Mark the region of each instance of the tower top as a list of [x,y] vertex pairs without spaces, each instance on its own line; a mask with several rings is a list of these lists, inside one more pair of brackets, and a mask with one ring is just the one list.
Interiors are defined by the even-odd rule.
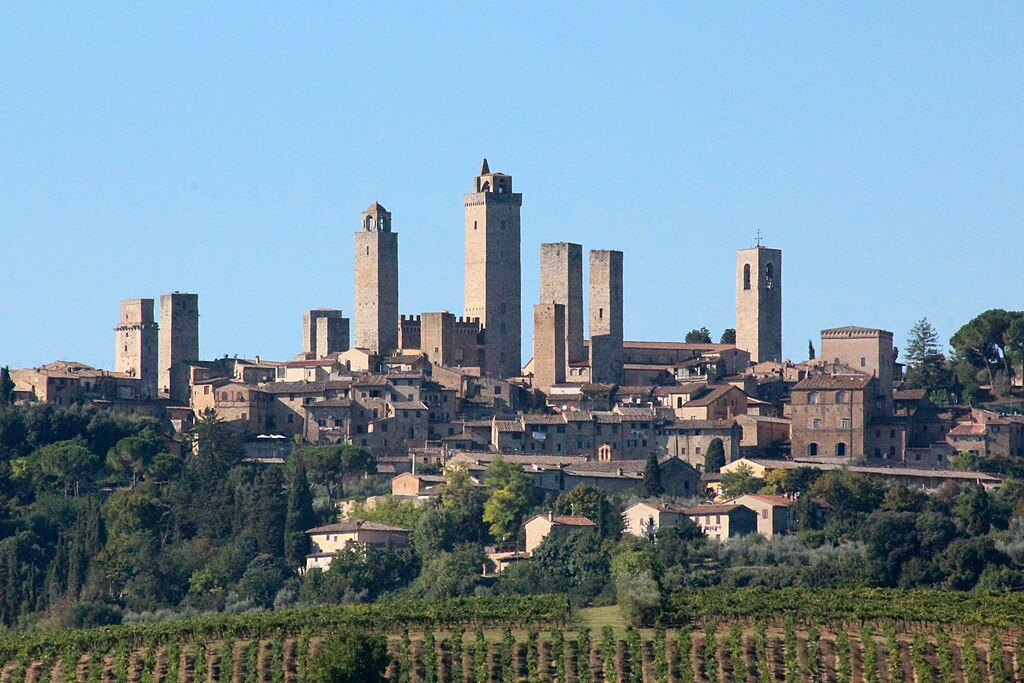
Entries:
[[362,231],[371,232],[391,232],[391,214],[381,205],[377,202],[373,202],[362,214]]
[[490,173],[488,162],[486,158],[483,158],[480,174],[481,176],[486,175]]
[[479,193],[496,193],[498,194],[511,193],[512,187],[512,176],[501,173],[494,173],[490,171],[488,161],[484,157],[481,167],[480,173],[475,179],[474,188],[474,192]]

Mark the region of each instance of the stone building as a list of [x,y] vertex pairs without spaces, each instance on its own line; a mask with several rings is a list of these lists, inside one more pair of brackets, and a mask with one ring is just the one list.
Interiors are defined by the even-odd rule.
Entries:
[[189,377],[190,373],[189,361],[199,360],[199,317],[198,294],[174,292],[161,295],[161,307],[159,346],[159,387],[160,395],[174,403],[187,405],[190,397]]
[[858,371],[877,378],[875,399],[882,402],[881,408],[889,415],[893,410],[893,401],[894,377],[896,366],[896,352],[893,342],[893,333],[886,330],[853,326],[821,330],[820,356],[824,361],[848,366]]
[[566,306],[560,303],[542,303],[534,306],[534,330],[533,341],[534,357],[533,368],[534,376],[533,387],[548,395],[552,386],[565,381],[566,363]]
[[752,362],[782,361],[782,250],[772,249],[759,245],[753,248],[737,251],[736,286],[736,346],[750,353]]
[[391,213],[375,201],[362,215],[361,230],[355,234],[355,280],[354,347],[368,350],[372,353],[384,355],[398,347],[398,329],[399,315],[398,294],[398,234],[392,231]]
[[141,379],[140,392],[144,398],[156,398],[158,394],[157,390],[159,339],[158,338],[158,326],[154,318],[154,299],[129,299],[121,301],[121,316],[119,324],[114,328],[116,337],[115,372]]
[[566,364],[584,361],[588,358],[584,345],[583,275],[582,246],[574,243],[541,243],[540,282],[540,304],[562,304],[565,308],[564,356]]
[[323,359],[332,354],[347,351],[349,347],[350,323],[349,319],[344,317],[342,311],[337,309],[314,309],[303,313],[303,356],[308,359]]
[[480,173],[474,180],[474,193],[465,195],[465,258],[464,313],[467,318],[479,318],[484,337],[483,372],[498,379],[521,375],[521,256],[520,247],[522,194],[512,192],[512,176],[499,173],[491,173],[485,158]]
[[590,381],[600,383],[604,382],[616,384],[623,382],[623,255],[621,251],[607,250],[591,250],[590,255],[590,295],[589,299],[590,325]]

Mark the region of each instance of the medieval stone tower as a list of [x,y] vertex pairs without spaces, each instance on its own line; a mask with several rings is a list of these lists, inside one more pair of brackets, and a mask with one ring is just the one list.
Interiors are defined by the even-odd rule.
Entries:
[[398,348],[398,235],[392,231],[391,214],[375,201],[362,215],[361,230],[355,234],[355,280],[354,347],[365,349],[384,355]]
[[314,309],[303,313],[303,354],[308,358],[319,359],[326,358],[329,354],[347,351],[349,346],[350,320],[344,317],[342,311],[335,309]]
[[749,352],[753,363],[782,360],[782,251],[759,245],[753,248],[738,251],[736,266],[736,338],[738,347]]
[[597,383],[621,383],[623,366],[623,252],[611,250],[591,250],[590,255],[590,284],[589,307],[591,381]]
[[564,382],[566,378],[565,339],[566,307],[559,303],[542,303],[534,306],[534,335],[533,339],[534,377],[533,387],[547,394],[552,385]]
[[160,301],[161,314],[160,321],[159,358],[160,375],[159,384],[160,395],[185,406],[190,402],[190,374],[187,362],[199,359],[199,314],[197,294],[176,292],[162,295]]
[[475,179],[474,192],[464,196],[465,216],[465,260],[464,309],[466,317],[478,317],[484,332],[484,374],[499,378],[515,376],[521,374],[521,283],[520,216],[522,193],[512,193],[512,177],[501,173],[491,173],[485,158],[480,173]]
[[120,322],[115,328],[116,359],[115,371],[129,374],[142,380],[142,396],[149,398],[157,398],[158,356],[158,326],[154,318],[154,299],[129,299],[121,301],[121,311]]
[[586,352],[584,348],[583,271],[582,246],[576,243],[541,243],[540,282],[540,304],[554,303],[563,305],[565,309],[565,319],[564,360],[566,364],[586,360]]

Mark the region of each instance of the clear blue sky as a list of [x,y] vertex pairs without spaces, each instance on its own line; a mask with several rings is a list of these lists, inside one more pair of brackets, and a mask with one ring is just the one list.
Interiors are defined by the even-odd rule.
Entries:
[[493,170],[512,174],[523,202],[524,360],[529,354],[540,242],[565,240],[625,251],[626,338],[670,340],[704,324],[716,335],[734,323],[734,250],[752,245],[759,228],[767,245],[784,249],[785,352],[798,360],[821,328],[853,323],[892,329],[899,343],[915,320],[927,315],[945,339],[977,312],[993,307],[1024,309],[1024,3],[460,3],[420,5],[409,3],[7,3],[0,8],[0,362],[19,367],[64,358],[112,368],[119,300],[177,290],[199,292],[203,356],[234,354],[284,359],[300,350],[301,311],[314,307],[352,308],[352,244],[361,211],[376,199],[389,209],[400,237],[401,311],[462,310],[462,198],[485,155]]

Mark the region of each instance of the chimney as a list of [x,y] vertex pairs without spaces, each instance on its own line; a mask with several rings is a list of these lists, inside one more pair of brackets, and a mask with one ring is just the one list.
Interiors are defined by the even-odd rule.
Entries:
[[624,471],[623,468],[618,468],[617,471],[618,476],[620,476],[620,477],[624,475]]
[[553,510],[550,510],[549,508],[548,515],[548,520],[553,522]]

